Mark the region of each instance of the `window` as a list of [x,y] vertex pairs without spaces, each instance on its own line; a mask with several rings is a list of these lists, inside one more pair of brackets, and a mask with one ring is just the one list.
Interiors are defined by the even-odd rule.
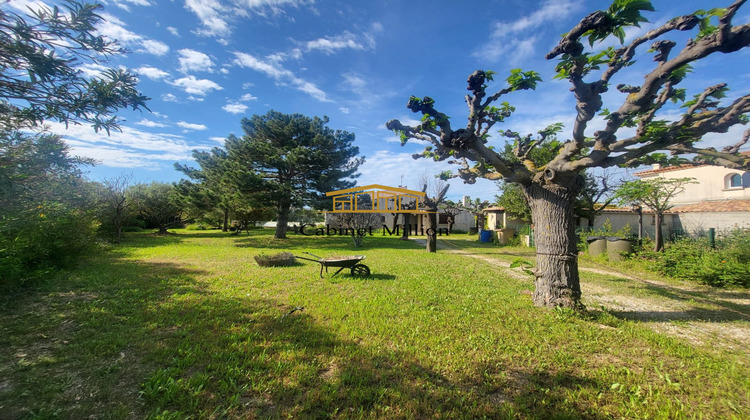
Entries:
[[726,177],[726,187],[727,189],[734,188],[741,188],[742,186],[742,178],[740,174],[731,174]]

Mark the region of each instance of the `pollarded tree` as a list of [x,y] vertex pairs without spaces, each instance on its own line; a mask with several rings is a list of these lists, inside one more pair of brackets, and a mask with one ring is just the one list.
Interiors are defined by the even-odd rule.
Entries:
[[97,13],[103,6],[69,0],[63,2],[62,7],[31,6],[26,16],[0,9],[0,114],[0,130],[18,129],[37,125],[48,119],[66,123],[90,122],[96,130],[103,129],[108,132],[119,128],[114,113],[120,108],[148,109],[146,105],[148,98],[137,91],[137,78],[127,71],[119,69],[107,69],[98,77],[89,78],[77,68],[83,63],[102,63],[109,56],[124,53],[117,43],[96,34],[96,25],[104,20]]
[[684,191],[686,184],[696,183],[695,178],[684,178],[660,178],[628,181],[619,186],[616,191],[615,196],[621,203],[626,204],[636,203],[645,205],[654,212],[654,222],[655,226],[654,239],[654,252],[664,251],[664,243],[662,229],[663,214],[674,206],[671,202],[672,198]]
[[[449,161],[461,165],[457,175],[470,183],[479,177],[518,183],[522,186],[529,203],[536,228],[537,260],[534,302],[538,306],[579,308],[581,294],[578,271],[574,215],[575,199],[584,184],[583,170],[596,167],[636,166],[644,162],[653,152],[668,151],[674,154],[695,154],[694,163],[709,162],[735,168],[750,168],[750,158],[737,153],[747,138],[720,151],[695,144],[708,133],[724,133],[733,125],[745,122],[750,111],[750,95],[742,96],[722,107],[719,100],[727,90],[724,83],[709,87],[684,104],[686,108],[678,119],[658,119],[657,115],[662,109],[672,111],[669,101],[683,101],[687,91],[677,87],[691,69],[690,64],[718,53],[732,53],[750,45],[750,23],[736,26],[731,22],[746,0],[738,0],[725,9],[714,9],[678,17],[635,38],[619,48],[611,47],[592,52],[586,51],[582,43],[585,39],[592,45],[614,35],[624,42],[625,28],[646,22],[640,11],[654,9],[647,0],[616,0],[607,10],[594,12],[585,17],[562,38],[558,46],[545,56],[549,59],[558,59],[558,77],[569,80],[576,103],[576,115],[570,138],[551,159],[541,166],[526,158],[537,148],[559,131],[559,127],[551,126],[535,135],[521,137],[508,130],[502,132],[516,140],[514,162],[506,159],[488,144],[490,129],[510,116],[514,109],[508,102],[499,103],[500,98],[517,90],[534,89],[540,79],[537,73],[513,70],[507,80],[507,86],[494,93],[486,92],[495,73],[477,70],[468,79],[468,122],[464,127],[454,128],[447,115],[437,110],[433,99],[412,97],[406,107],[424,116],[419,126],[406,126],[397,120],[390,120],[385,126],[401,134],[403,143],[412,137],[432,143],[420,156]],[[640,86],[614,85],[613,78],[633,63],[636,51],[649,42],[655,64]],[[603,110],[603,94],[613,85],[623,94],[621,105],[615,110]],[[695,35],[676,54],[671,53],[677,43],[664,38],[678,31],[695,31]],[[605,127],[592,133],[586,128],[599,111],[606,115]]]
[[438,219],[437,215],[440,204],[444,202],[446,194],[450,186],[448,183],[436,177],[432,180],[425,174],[420,177],[419,183],[422,187],[421,191],[427,194],[423,197],[424,210],[430,213],[426,215],[424,228],[427,236],[426,245],[426,252],[437,252],[437,239]]
[[331,129],[327,126],[328,118],[308,117],[298,114],[283,114],[272,110],[264,115],[254,115],[251,119],[244,118],[241,125],[246,134],[241,138],[230,135],[226,143],[229,161],[264,179],[263,188],[274,202],[277,214],[276,238],[286,238],[290,208],[318,204],[326,192],[353,187],[356,182],[346,179],[358,176],[356,170],[365,159],[358,157],[359,147],[353,146],[354,134],[344,131]]

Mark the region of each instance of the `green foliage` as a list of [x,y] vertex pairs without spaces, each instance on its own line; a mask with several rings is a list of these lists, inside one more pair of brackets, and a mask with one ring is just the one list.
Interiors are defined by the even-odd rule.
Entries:
[[715,32],[719,27],[711,23],[712,18],[719,18],[726,13],[727,9],[725,8],[714,8],[709,10],[699,10],[694,13],[696,16],[700,18],[699,25],[699,33],[697,39],[703,38]]
[[615,0],[605,12],[607,17],[605,24],[586,32],[583,36],[588,36],[589,44],[593,46],[596,42],[603,40],[609,36],[614,34],[623,44],[625,36],[625,28],[631,26],[640,27],[640,23],[649,21],[641,15],[640,11],[654,11],[655,9],[649,0]]
[[157,182],[153,182],[149,184],[137,184],[128,190],[128,199],[133,203],[133,207],[140,217],[147,222],[148,226],[154,227],[159,229],[159,233],[165,234],[170,226],[173,226],[181,221],[181,207],[177,198],[174,186],[172,184]]
[[732,285],[746,287],[750,287],[750,230],[734,230],[728,235],[717,240],[715,249],[711,248],[707,238],[681,238],[670,244],[663,253],[645,252],[641,254],[641,258],[645,261],[648,268],[665,276],[690,280],[719,287]]
[[537,83],[542,81],[540,74],[534,71],[528,71],[524,72],[520,69],[516,68],[511,70],[510,74],[506,80],[512,91],[521,90],[535,90]]
[[119,129],[114,113],[120,108],[147,109],[146,102],[150,99],[136,91],[137,77],[122,69],[106,69],[100,76],[89,78],[79,71],[78,67],[87,62],[102,63],[109,56],[125,52],[115,43],[97,34],[96,26],[102,23],[103,19],[98,13],[102,6],[97,4],[83,4],[77,1],[67,0],[62,3],[62,10],[56,6],[52,9],[42,6],[32,10],[25,17],[5,10],[0,11],[0,66],[3,81],[0,85],[0,130],[8,130],[38,125],[47,119],[65,123],[90,122],[96,131],[103,129],[108,132],[112,129]]
[[651,179],[641,179],[624,182],[617,190],[615,194],[619,201],[624,204],[628,204],[636,202],[643,203],[653,211],[661,213],[669,209],[673,206],[670,201],[673,197],[683,191],[685,185],[697,182],[692,178],[655,178]]
[[248,176],[259,176],[257,190],[264,192],[265,199],[277,209],[277,237],[284,237],[290,208],[308,206],[316,209],[326,207],[329,203],[325,198],[325,192],[353,187],[356,183],[351,179],[358,175],[356,171],[365,158],[359,157],[359,148],[353,145],[355,138],[354,133],[328,128],[328,117],[309,117],[299,114],[283,114],[272,110],[264,115],[257,115],[241,120],[245,135],[241,138],[230,136],[226,143],[229,161],[238,166]]
[[94,244],[96,224],[94,218],[95,198],[89,184],[82,178],[79,166],[92,163],[88,160],[69,156],[68,148],[58,135],[29,135],[18,133],[1,133],[0,138],[0,277],[5,281],[24,281],[43,275],[48,271],[67,264],[83,253],[92,248]]
[[531,223],[531,210],[524,195],[522,185],[515,183],[507,183],[502,180],[497,183],[500,190],[500,194],[495,196],[495,200],[497,205],[505,208],[506,213],[512,217],[516,218],[528,223]]
[[602,64],[606,64],[612,61],[615,56],[615,47],[609,47],[595,54],[589,53],[584,53],[575,57],[568,54],[563,54],[559,60],[555,68],[556,74],[553,79],[565,79],[570,76],[570,72],[575,65],[580,66],[579,75],[584,76],[595,70],[599,70]]
[[[719,105],[718,99],[724,98],[729,89],[729,88],[725,86],[711,92],[708,97],[712,98],[717,99],[717,101],[712,101],[704,100],[704,101],[701,107],[702,110],[710,109],[718,107],[718,103]],[[695,94],[693,98],[689,101],[684,102],[680,107],[687,108],[692,107],[698,103],[701,94]]]

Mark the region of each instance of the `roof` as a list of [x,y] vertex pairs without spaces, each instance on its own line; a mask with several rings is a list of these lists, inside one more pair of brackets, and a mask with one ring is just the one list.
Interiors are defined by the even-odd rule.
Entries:
[[[657,169],[651,169],[637,172],[632,175],[640,177],[649,176],[661,173],[682,170],[706,166],[717,166],[719,165],[696,164],[686,164],[672,166],[668,166]],[[746,151],[739,152],[740,155],[746,156],[750,156],[750,150]]]
[[412,195],[425,196],[426,193],[419,191],[411,190],[403,188],[398,188],[385,186],[378,184],[370,184],[370,185],[354,187],[352,188],[334,191],[328,192],[325,194],[328,196],[348,193],[372,189],[379,189]]
[[653,169],[637,172],[632,175],[640,177],[653,175],[661,173],[682,170],[699,167],[706,166],[710,165],[704,165],[682,164],[684,165],[670,166],[664,167],[657,169]]
[[505,211],[505,208],[503,207],[490,207],[483,209],[483,212],[491,212],[495,211],[499,212],[501,211]]
[[704,201],[699,203],[678,207],[671,210],[677,213],[700,212],[750,212],[750,200],[718,200],[714,201]]

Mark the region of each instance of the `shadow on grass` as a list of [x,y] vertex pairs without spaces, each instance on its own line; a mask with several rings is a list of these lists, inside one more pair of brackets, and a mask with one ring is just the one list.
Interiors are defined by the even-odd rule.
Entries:
[[655,322],[688,321],[713,322],[715,323],[739,321],[748,321],[750,317],[744,314],[734,311],[716,309],[716,310],[698,308],[681,311],[625,311],[609,310],[609,313],[616,317],[623,319],[640,321]]
[[[318,323],[314,317],[278,299],[247,289],[242,281],[224,284],[220,294],[213,285],[197,280],[202,270],[190,270],[171,263],[149,263],[108,256],[91,259],[67,278],[60,277],[44,291],[31,293],[0,310],[4,338],[0,339],[1,397],[5,418],[58,416],[64,418],[104,417],[123,418],[154,416],[165,418],[208,417],[252,418],[283,417],[392,417],[421,418],[436,415],[449,418],[511,418],[519,412],[536,417],[556,413],[559,418],[581,417],[574,402],[564,398],[566,390],[592,386],[603,392],[608,388],[564,372],[551,376],[536,372],[514,372],[512,380],[495,389],[462,377],[450,379],[396,349],[363,347],[357,340],[345,339]],[[391,280],[394,276],[374,274],[371,279]]]

